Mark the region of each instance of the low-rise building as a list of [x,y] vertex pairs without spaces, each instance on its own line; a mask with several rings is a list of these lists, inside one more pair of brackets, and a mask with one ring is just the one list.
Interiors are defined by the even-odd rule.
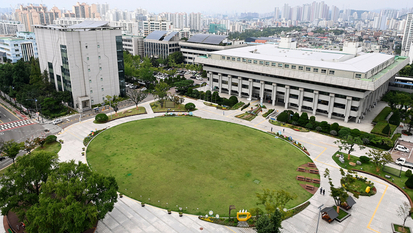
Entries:
[[144,52],[145,56],[149,57],[160,58],[167,58],[171,54],[175,52],[180,51],[179,44],[179,33],[177,32],[159,31],[155,31],[150,34],[144,39]]
[[142,57],[144,56],[144,41],[143,37],[139,36],[129,35],[122,35],[123,50],[127,51],[133,55],[138,55]]
[[395,76],[408,62],[407,57],[397,57],[390,55],[375,53],[359,53],[359,46],[351,46],[345,51],[354,51],[350,53],[336,51],[309,49],[284,49],[268,44],[239,48],[208,53],[207,57],[196,57],[195,62],[203,65],[203,69],[208,72],[209,82],[212,91],[216,91],[250,99],[258,99],[262,102],[270,103],[274,106],[280,105],[285,108],[308,112],[342,120],[359,122],[376,103],[387,92],[390,82]]
[[6,59],[14,63],[21,59],[25,61],[29,61],[31,57],[38,58],[38,53],[37,46],[35,34],[32,32],[17,32],[15,37],[4,37],[0,38],[0,52],[6,53]]

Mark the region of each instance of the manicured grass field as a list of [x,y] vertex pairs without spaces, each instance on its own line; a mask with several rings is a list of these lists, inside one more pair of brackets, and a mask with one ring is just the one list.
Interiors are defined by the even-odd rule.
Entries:
[[57,154],[60,150],[61,148],[61,144],[58,142],[55,142],[51,143],[45,143],[43,147],[37,147],[33,152],[43,151],[52,152]]
[[92,169],[101,173],[115,176],[119,186],[119,191],[135,199],[164,208],[170,208],[176,212],[180,206],[187,213],[206,215],[211,210],[222,216],[228,216],[228,205],[235,205],[237,209],[249,209],[255,207],[257,201],[256,194],[264,189],[277,190],[284,190],[297,195],[296,199],[287,204],[288,209],[309,199],[312,195],[303,189],[295,178],[299,175],[319,179],[319,175],[304,173],[296,171],[297,167],[311,161],[306,155],[288,143],[263,132],[243,126],[231,123],[190,117],[160,117],[126,123],[116,126],[101,133],[92,141],[87,150],[87,160]]

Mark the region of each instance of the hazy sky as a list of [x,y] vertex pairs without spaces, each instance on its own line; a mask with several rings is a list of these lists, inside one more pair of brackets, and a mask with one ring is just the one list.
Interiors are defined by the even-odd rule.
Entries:
[[[292,6],[311,3],[311,0],[292,0],[288,1],[284,0],[279,1],[269,0],[183,0],[147,0],[143,1],[135,0],[104,0],[100,1],[84,1],[89,4],[96,3],[109,3],[110,9],[114,8],[132,10],[138,8],[143,8],[151,12],[157,13],[164,12],[192,12],[225,13],[229,14],[237,12],[250,12],[267,13],[273,11],[275,6],[282,8],[285,2]],[[340,9],[370,10],[374,10],[386,8],[395,9],[399,9],[413,6],[413,1],[405,0],[338,0],[324,0],[325,3],[330,6],[335,5]],[[33,3],[41,3],[45,4],[50,8],[54,6],[54,5],[60,8],[72,9],[72,5],[76,4],[77,1],[57,0],[42,0]],[[0,7],[10,7],[11,1],[2,0]],[[12,3],[13,7],[14,7],[16,3]]]

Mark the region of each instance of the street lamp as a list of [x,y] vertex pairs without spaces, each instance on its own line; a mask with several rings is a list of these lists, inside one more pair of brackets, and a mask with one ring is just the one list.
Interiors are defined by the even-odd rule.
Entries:
[[325,205],[323,204],[318,207],[319,211],[318,219],[317,224],[316,233],[318,232],[319,221],[321,212],[321,208]]

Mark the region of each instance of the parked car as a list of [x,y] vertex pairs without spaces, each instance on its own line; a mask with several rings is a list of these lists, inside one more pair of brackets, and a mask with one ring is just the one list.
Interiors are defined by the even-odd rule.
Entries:
[[6,159],[6,157],[2,156],[0,156],[0,161],[2,161]]
[[52,124],[54,125],[64,122],[60,119],[57,119],[53,120]]
[[395,149],[403,152],[408,152],[406,153],[410,152],[409,149],[404,146],[400,145],[397,145],[395,148]]
[[194,76],[189,77],[192,79],[196,79],[196,77]]
[[413,168],[413,163],[407,162],[405,158],[399,158],[397,159],[396,159],[395,163],[402,166],[410,168]]
[[202,81],[203,79],[203,78],[199,76],[197,77],[196,78],[196,79]]

